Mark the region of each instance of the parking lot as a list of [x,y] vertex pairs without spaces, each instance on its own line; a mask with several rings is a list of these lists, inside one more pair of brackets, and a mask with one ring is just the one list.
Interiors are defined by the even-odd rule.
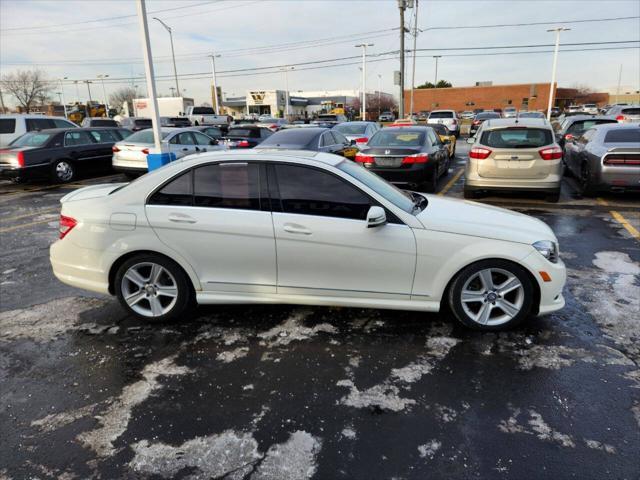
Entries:
[[[565,179],[559,204],[528,196],[490,196],[478,201],[527,213],[546,222],[558,236],[562,260],[568,265],[567,306],[556,314],[528,320],[521,328],[502,333],[476,333],[460,327],[450,314],[291,306],[233,306],[200,308],[193,319],[162,325],[149,325],[127,317],[115,299],[96,296],[63,285],[54,278],[48,260],[48,247],[58,236],[59,199],[71,190],[91,184],[125,181],[123,176],[113,175],[62,185],[0,183],[0,426],[0,478],[179,478],[258,479],[313,478],[324,479],[524,478],[637,479],[640,471],[640,196],[615,194],[583,199],[571,178]],[[438,195],[462,199],[463,169],[469,145],[460,138],[450,173],[439,181]]]

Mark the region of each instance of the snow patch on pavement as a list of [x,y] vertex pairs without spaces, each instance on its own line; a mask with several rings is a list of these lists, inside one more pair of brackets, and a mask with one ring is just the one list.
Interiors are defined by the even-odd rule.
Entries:
[[341,399],[338,404],[359,408],[368,408],[375,407],[386,410],[397,412],[402,410],[409,405],[417,403],[413,399],[403,398],[399,396],[399,388],[393,385],[385,384],[376,385],[361,392],[351,380],[339,380],[336,385],[350,388],[349,394]]
[[584,439],[585,445],[589,448],[603,451],[610,454],[616,454],[616,448],[611,445],[607,444],[594,440]]
[[246,356],[249,352],[249,347],[240,347],[230,351],[226,351],[222,352],[217,355],[216,359],[225,363],[229,363],[235,360]]
[[421,379],[421,377],[430,373],[436,367],[437,363],[447,356],[451,349],[461,341],[459,339],[447,336],[435,336],[429,338],[426,343],[427,353],[416,361],[411,363],[404,367],[392,369],[390,376],[392,380],[397,380],[406,383],[413,383]]
[[534,435],[541,440],[556,443],[563,447],[571,448],[575,448],[576,444],[572,437],[568,434],[564,434],[551,428],[544,420],[541,414],[532,409],[527,410],[528,419],[526,424],[519,423],[518,419],[522,413],[520,409],[510,407],[511,415],[507,420],[503,420],[498,424],[498,428],[505,433],[521,433]]
[[342,429],[341,434],[341,436],[347,439],[354,440],[358,437],[355,430],[350,426],[351,427],[346,427]]
[[306,340],[315,336],[320,332],[329,333],[337,333],[337,329],[332,325],[328,323],[323,323],[310,327],[304,326],[304,320],[311,314],[311,310],[303,310],[297,312],[288,318],[281,324],[276,326],[265,332],[258,334],[258,337],[262,339],[261,344],[270,347],[287,345],[294,341],[299,341]]
[[107,303],[103,300],[79,297],[67,297],[27,308],[8,311],[0,313],[0,342],[14,341],[21,339],[28,339],[37,342],[50,342],[65,333],[97,325],[90,323],[79,324],[79,315],[85,311],[102,307]]
[[433,459],[435,455],[442,445],[439,441],[433,439],[428,442],[424,444],[417,447],[419,454],[421,458],[426,458]]
[[259,464],[255,472],[250,478],[254,480],[296,480],[311,479],[317,470],[316,458],[321,448],[321,440],[304,431],[295,431],[285,443],[273,445],[268,449],[265,459]]
[[142,372],[143,379],[124,387],[121,394],[110,404],[104,413],[96,417],[99,421],[101,426],[93,430],[79,434],[77,438],[84,446],[94,451],[98,456],[103,457],[109,456],[115,453],[113,442],[125,432],[131,418],[133,408],[143,403],[153,394],[163,387],[159,380],[159,376],[180,376],[189,373],[190,369],[175,364],[175,356],[171,356],[159,361],[146,365]]
[[72,423],[93,413],[98,404],[94,403],[80,408],[58,413],[50,414],[44,417],[31,422],[31,427],[37,427],[41,432],[45,433],[53,431]]

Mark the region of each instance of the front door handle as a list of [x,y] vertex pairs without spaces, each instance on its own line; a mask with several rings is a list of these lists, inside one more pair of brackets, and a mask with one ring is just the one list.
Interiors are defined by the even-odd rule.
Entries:
[[192,224],[197,222],[197,220],[187,215],[183,214],[175,213],[173,213],[169,215],[168,220],[175,223],[187,223]]
[[284,231],[294,234],[299,234],[308,235],[312,234],[311,230],[308,229],[300,225],[294,224],[285,224],[284,227]]
[[185,147],[185,148],[182,149],[183,152],[187,152],[189,149]]

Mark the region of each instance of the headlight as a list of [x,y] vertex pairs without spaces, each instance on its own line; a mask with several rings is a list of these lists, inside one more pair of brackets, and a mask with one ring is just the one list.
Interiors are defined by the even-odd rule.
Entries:
[[536,241],[532,246],[543,256],[548,260],[553,263],[557,263],[558,259],[558,247],[556,243],[548,240]]

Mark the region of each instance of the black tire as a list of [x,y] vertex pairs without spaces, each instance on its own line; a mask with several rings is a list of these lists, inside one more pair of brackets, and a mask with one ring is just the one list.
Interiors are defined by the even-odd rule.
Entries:
[[560,195],[561,193],[559,189],[558,191],[550,194],[545,195],[545,198],[547,202],[555,203],[559,202],[560,198]]
[[134,180],[140,176],[139,174],[130,172],[125,172],[124,175],[128,180]]
[[[114,281],[114,290],[119,301],[125,310],[131,315],[139,319],[149,322],[166,322],[186,318],[195,305],[195,294],[189,279],[181,267],[175,262],[163,256],[154,254],[141,254],[133,257],[124,262],[117,270]],[[161,278],[152,285],[163,283],[171,287],[175,283],[176,291],[175,302],[171,305],[172,301],[166,299],[172,297],[164,297],[160,302],[165,302],[165,306],[170,308],[161,315],[153,316],[142,314],[129,305],[124,295],[124,291],[129,289],[134,282],[124,278],[126,273],[132,268],[142,264],[153,264],[158,265],[167,271],[171,276],[165,276],[165,281]],[[141,297],[138,303],[142,305],[138,308],[152,310],[151,301]],[[148,285],[150,283],[151,267],[148,267],[150,271],[148,279],[143,278]],[[145,287],[141,285],[139,290],[142,294]],[[140,267],[140,271],[144,272],[145,267]],[[161,298],[156,293],[155,298]],[[134,284],[133,288],[138,287]]]
[[437,166],[435,166],[430,176],[422,185],[422,190],[426,193],[435,193],[437,188],[438,174],[437,170]]
[[595,195],[596,191],[594,187],[591,182],[591,171],[588,163],[584,162],[581,166],[579,182],[580,186],[580,190],[582,195],[587,197]]
[[71,160],[67,159],[58,159],[53,162],[51,166],[51,178],[53,182],[58,183],[68,183],[72,181],[76,178],[76,168],[74,164]]
[[476,199],[480,197],[479,192],[470,189],[464,188],[463,193],[464,198],[467,199]]
[[[470,265],[457,274],[451,283],[446,297],[449,305],[454,315],[463,325],[476,330],[493,331],[509,329],[521,323],[530,313],[533,305],[534,295],[534,287],[527,271],[522,267],[512,262],[500,259],[490,259],[480,261]],[[506,272],[516,278],[520,283],[521,288],[508,292],[503,296],[498,296],[495,302],[478,301],[472,302],[473,308],[480,304],[479,310],[486,304],[491,304],[489,310],[491,315],[487,324],[482,324],[477,321],[465,310],[461,297],[462,289],[468,281],[476,282],[478,273],[488,269],[493,269],[492,279],[500,286],[502,279],[509,278],[501,272]],[[498,306],[502,300],[506,300],[512,305],[519,304],[518,313],[510,317]],[[504,314],[493,316],[494,311]],[[484,287],[477,291],[481,292]],[[476,313],[480,314],[480,310]]]
[[22,177],[14,177],[10,179],[11,182],[15,184],[22,184],[26,183],[26,179],[25,179]]

